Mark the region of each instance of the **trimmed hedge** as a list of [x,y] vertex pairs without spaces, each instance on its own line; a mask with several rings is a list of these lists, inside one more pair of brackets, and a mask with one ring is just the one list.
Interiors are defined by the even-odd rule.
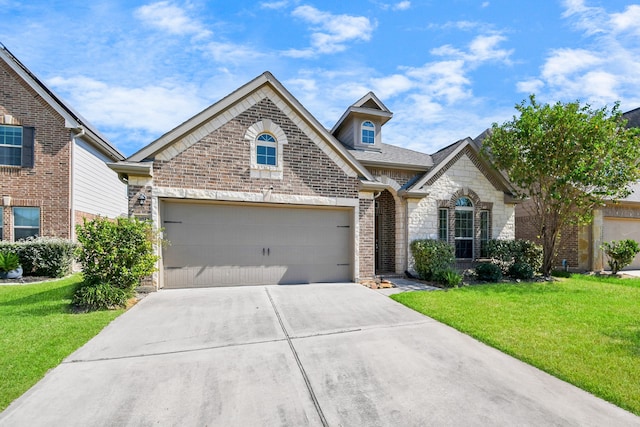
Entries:
[[[489,240],[487,247],[488,256],[493,264],[498,265],[504,275],[514,278],[521,279],[530,279],[536,271],[540,271],[542,266],[543,254],[542,247],[528,240],[499,240]],[[531,277],[527,277],[529,273],[531,269]]]
[[74,252],[77,245],[73,242],[69,240],[59,238],[43,237],[29,238],[23,241],[15,242],[0,241],[0,251],[10,251],[15,253],[19,256],[24,275],[35,276],[42,276],[56,278],[63,277],[71,273],[74,259]]

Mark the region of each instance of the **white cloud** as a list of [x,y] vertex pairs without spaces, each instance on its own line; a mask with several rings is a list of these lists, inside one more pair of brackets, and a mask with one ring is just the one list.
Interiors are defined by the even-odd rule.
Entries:
[[498,48],[498,45],[508,39],[499,33],[494,33],[490,34],[481,34],[477,36],[469,43],[467,52],[449,45],[445,45],[435,48],[430,51],[431,55],[449,57],[462,59],[471,65],[494,60],[506,63],[509,63],[513,50],[509,50]]
[[570,101],[578,99],[596,106],[621,101],[623,108],[636,108],[640,102],[640,95],[637,89],[640,85],[640,44],[637,39],[640,34],[640,5],[630,5],[623,12],[609,13],[605,8],[589,6],[585,0],[565,0],[563,4],[565,8],[563,15],[582,35],[590,37],[590,42],[581,48],[558,48],[551,50],[540,70],[540,76],[518,83],[518,90],[537,89],[540,99],[551,101],[563,100]]
[[522,92],[527,94],[531,94],[539,92],[544,86],[544,82],[539,79],[531,79],[524,81],[519,82],[516,84],[518,92]]
[[281,1],[265,2],[260,3],[260,7],[264,9],[270,9],[275,10],[282,9],[288,6],[289,2],[286,0]]
[[542,68],[542,77],[548,80],[558,80],[562,82],[569,76],[577,72],[591,68],[602,63],[605,60],[592,52],[584,49],[558,49],[551,52],[551,55],[547,58],[545,63]]
[[311,6],[305,5],[296,8],[291,14],[295,17],[301,19],[313,25],[311,37],[311,45],[310,49],[292,50],[285,52],[285,55],[296,57],[307,57],[316,54],[329,54],[343,51],[347,49],[347,43],[357,41],[369,41],[376,25],[367,18],[362,16],[340,15],[335,15],[328,12],[321,11]]
[[481,6],[482,8],[486,8],[490,6],[490,2],[486,1],[482,3]]
[[264,57],[264,53],[253,49],[250,47],[232,43],[218,42],[210,42],[205,45],[204,51],[209,53],[215,61],[222,63],[230,64],[249,63]]
[[611,23],[614,31],[619,32],[629,31],[638,35],[640,35],[640,5],[629,5],[624,12],[611,14]]
[[396,74],[385,77],[372,79],[371,83],[374,91],[379,98],[389,98],[408,91],[414,87],[414,83],[407,76],[399,74]]
[[185,10],[167,1],[161,1],[142,6],[135,10],[134,14],[136,18],[149,26],[164,30],[171,34],[180,35],[192,35],[201,38],[211,35],[211,31],[207,30],[203,24],[187,15]]
[[[71,95],[69,102],[75,107],[96,126],[109,132],[117,129],[138,132],[156,137],[182,122],[205,107],[208,103],[200,98],[198,89],[182,82],[168,83],[132,88],[110,85],[106,83],[82,76],[69,78],[55,77],[46,82],[59,93]],[[140,141],[140,145],[146,145],[150,140]],[[113,140],[115,144],[119,145],[119,140]]]
[[411,5],[411,2],[409,1],[401,1],[401,2],[394,4],[392,8],[394,10],[402,11],[410,9]]

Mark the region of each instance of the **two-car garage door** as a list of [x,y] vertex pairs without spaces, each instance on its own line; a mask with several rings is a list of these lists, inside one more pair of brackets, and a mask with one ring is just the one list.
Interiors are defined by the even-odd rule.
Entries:
[[164,237],[170,242],[163,250],[164,286],[168,288],[265,284],[305,283],[350,281],[352,277],[353,242],[352,211],[347,209],[300,208],[238,204],[185,203],[164,201],[161,212]]

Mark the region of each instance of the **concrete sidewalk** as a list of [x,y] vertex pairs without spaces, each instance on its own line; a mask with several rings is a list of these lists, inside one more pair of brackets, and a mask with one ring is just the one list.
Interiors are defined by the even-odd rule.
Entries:
[[223,425],[228,426],[283,425],[408,426],[486,425],[639,426],[640,418],[402,306],[379,293],[356,284],[327,284],[317,285],[220,288],[162,291],[149,295],[51,372],[0,415],[1,426]]

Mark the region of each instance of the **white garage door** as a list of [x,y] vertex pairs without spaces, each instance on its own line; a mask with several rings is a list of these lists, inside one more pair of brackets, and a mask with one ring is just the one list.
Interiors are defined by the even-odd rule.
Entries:
[[[636,219],[626,219],[606,217],[604,218],[603,233],[603,241],[607,242],[631,239],[640,243],[640,220]],[[635,257],[631,265],[625,268],[625,270],[636,269],[640,269],[640,254]],[[605,255],[605,260],[604,260],[606,269],[609,269]]]
[[165,238],[170,242],[163,250],[164,285],[168,288],[241,285],[303,283],[350,281],[352,276],[352,211],[336,209],[251,206],[240,204],[206,204],[170,202],[164,201],[161,212]]

